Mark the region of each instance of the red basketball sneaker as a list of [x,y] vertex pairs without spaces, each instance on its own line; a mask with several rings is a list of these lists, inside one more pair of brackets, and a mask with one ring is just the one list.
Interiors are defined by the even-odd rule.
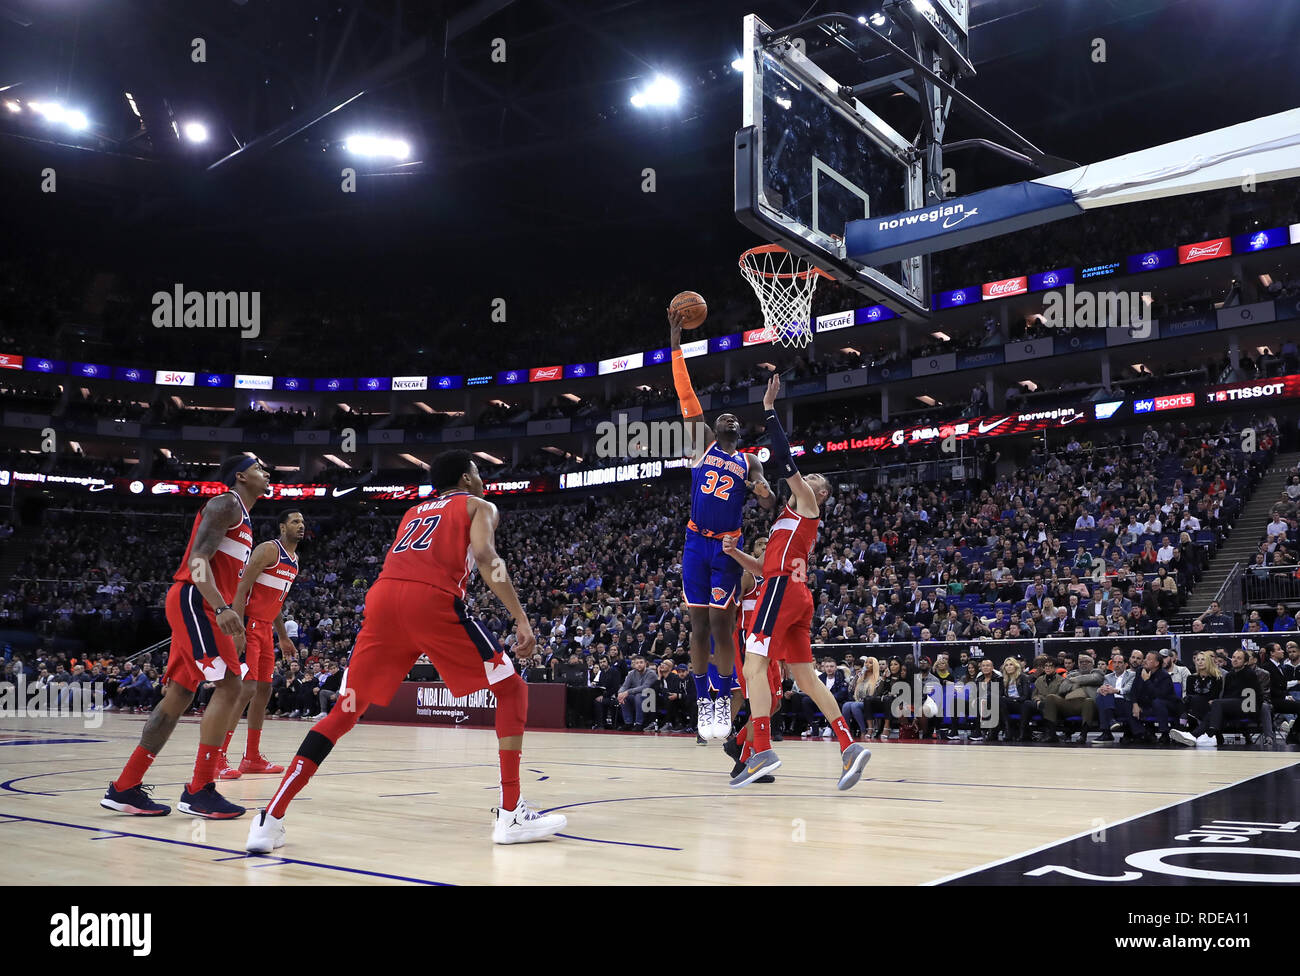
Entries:
[[217,778],[220,780],[232,780],[240,778],[242,774],[241,770],[229,766],[225,752],[220,752],[217,770]]
[[285,772],[285,767],[271,763],[259,754],[256,758],[243,757],[239,766],[239,773],[262,774],[277,774]]

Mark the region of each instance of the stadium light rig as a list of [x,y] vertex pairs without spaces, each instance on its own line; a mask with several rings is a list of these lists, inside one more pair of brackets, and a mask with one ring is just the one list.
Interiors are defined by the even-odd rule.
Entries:
[[643,90],[634,94],[629,101],[635,108],[658,107],[670,107],[676,105],[680,99],[681,87],[675,80],[661,74],[656,76]]
[[45,102],[27,102],[28,107],[50,123],[61,124],[73,131],[83,131],[88,127],[89,123],[87,116],[79,110],[67,108],[59,102]]
[[347,137],[344,142],[344,148],[352,154],[365,157],[394,159],[399,161],[407,159],[412,154],[409,142],[401,139],[365,134],[355,134]]
[[183,123],[181,130],[187,140],[194,143],[203,143],[207,141],[208,137],[208,129],[203,123],[196,121],[191,121]]

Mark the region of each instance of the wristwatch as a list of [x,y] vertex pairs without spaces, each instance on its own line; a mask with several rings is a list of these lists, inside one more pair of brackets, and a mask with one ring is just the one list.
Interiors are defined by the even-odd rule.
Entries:
[[214,616],[219,616],[220,612],[229,611],[233,609],[230,605],[225,605],[225,606],[218,608],[214,611]]

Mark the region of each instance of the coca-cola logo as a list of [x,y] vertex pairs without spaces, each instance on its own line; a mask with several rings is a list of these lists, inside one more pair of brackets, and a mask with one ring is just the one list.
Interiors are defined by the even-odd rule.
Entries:
[[987,286],[987,293],[991,296],[999,296],[1015,294],[1024,290],[1027,286],[1027,279],[1024,277],[1020,277],[991,283]]

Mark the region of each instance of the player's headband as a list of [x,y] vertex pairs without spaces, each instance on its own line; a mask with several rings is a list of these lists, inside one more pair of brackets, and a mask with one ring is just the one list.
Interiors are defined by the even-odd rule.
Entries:
[[233,485],[235,481],[237,474],[248,469],[252,466],[259,463],[257,457],[248,457],[241,461],[230,471],[228,476],[229,482]]

